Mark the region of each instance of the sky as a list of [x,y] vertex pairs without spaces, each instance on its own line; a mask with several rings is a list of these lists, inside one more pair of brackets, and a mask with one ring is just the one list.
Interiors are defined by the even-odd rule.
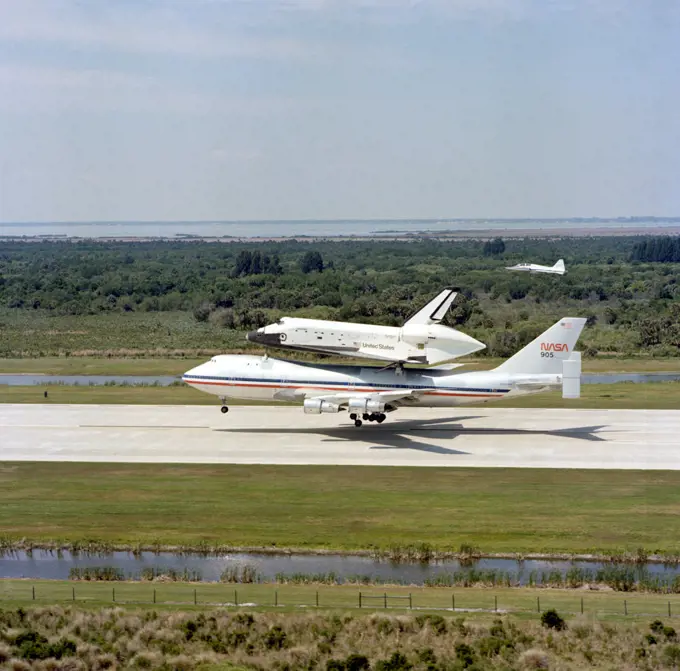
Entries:
[[0,221],[119,221],[275,219],[680,216],[680,2],[673,0],[0,0]]

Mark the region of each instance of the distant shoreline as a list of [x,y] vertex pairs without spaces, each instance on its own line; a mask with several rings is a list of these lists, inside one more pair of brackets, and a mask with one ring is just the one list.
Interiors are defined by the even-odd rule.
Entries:
[[241,243],[301,241],[309,242],[330,241],[342,242],[387,241],[416,241],[424,239],[446,241],[477,239],[484,240],[496,237],[509,238],[541,238],[627,236],[680,235],[680,224],[668,226],[633,227],[613,226],[594,228],[499,228],[454,230],[450,231],[428,230],[408,232],[384,230],[364,234],[328,235],[293,234],[285,236],[251,236],[180,234],[165,236],[86,236],[61,234],[15,235],[0,235],[0,241],[18,241],[33,242],[56,241],[143,242],[165,241]]

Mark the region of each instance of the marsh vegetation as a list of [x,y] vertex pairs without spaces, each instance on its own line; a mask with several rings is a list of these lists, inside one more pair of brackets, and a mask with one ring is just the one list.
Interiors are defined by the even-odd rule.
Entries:
[[345,671],[445,671],[495,669],[522,671],[532,669],[675,669],[680,661],[680,648],[674,626],[659,618],[631,624],[596,622],[584,617],[566,619],[554,610],[545,611],[540,619],[524,621],[506,617],[479,619],[426,614],[397,616],[381,615],[260,613],[220,609],[200,612],[129,611],[122,608],[80,609],[73,607],[52,606],[32,609],[0,610],[0,665],[11,670],[95,669],[132,668],[188,670],[198,668]]

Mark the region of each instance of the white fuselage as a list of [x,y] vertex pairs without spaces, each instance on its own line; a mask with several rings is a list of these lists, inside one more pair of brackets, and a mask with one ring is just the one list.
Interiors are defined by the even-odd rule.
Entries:
[[484,344],[457,330],[438,324],[406,324],[401,327],[393,327],[288,317],[248,334],[248,340],[254,343],[285,349],[307,351],[395,362],[407,362],[432,365],[460,357],[484,349]]
[[446,371],[427,369],[410,369],[398,370],[356,366],[321,366],[248,355],[221,355],[187,372],[182,380],[197,389],[220,397],[267,401],[293,401],[339,393],[345,394],[411,390],[417,390],[419,394],[408,402],[409,406],[432,407],[446,407],[538,392],[560,387],[563,376],[556,374],[516,375],[491,371],[452,374]]
[[551,267],[535,264],[519,264],[511,267],[507,267],[508,270],[535,273],[555,274],[562,275],[565,273],[564,268],[559,268]]

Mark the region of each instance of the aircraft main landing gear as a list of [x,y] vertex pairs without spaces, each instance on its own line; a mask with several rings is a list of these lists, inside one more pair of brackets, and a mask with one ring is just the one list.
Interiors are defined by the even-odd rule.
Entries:
[[349,416],[350,420],[354,421],[355,427],[361,427],[364,421],[376,422],[380,424],[386,419],[386,414],[382,413],[363,413],[361,420],[356,413],[351,413]]
[[229,411],[229,409],[226,404],[226,398],[221,398],[222,405],[221,410],[222,413],[225,414]]

